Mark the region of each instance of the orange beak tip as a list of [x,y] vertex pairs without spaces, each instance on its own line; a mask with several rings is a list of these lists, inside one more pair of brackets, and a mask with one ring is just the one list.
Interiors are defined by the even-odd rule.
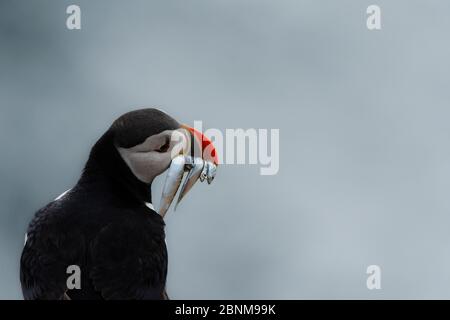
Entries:
[[200,131],[196,129],[186,125],[181,125],[182,128],[190,132],[201,147],[202,153],[202,158],[209,161],[213,162],[216,166],[219,164],[219,161],[216,149],[213,144],[211,140]]

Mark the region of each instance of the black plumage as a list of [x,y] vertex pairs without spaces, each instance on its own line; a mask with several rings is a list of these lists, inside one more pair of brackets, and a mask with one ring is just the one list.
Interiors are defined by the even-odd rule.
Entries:
[[[67,296],[72,299],[165,299],[165,286],[167,270],[167,252],[165,242],[164,222],[158,214],[146,206],[144,202],[151,202],[151,184],[144,183],[136,178],[121,157],[116,147],[131,147],[143,142],[146,138],[165,130],[173,130],[179,128],[179,123],[167,115],[155,109],[144,109],[126,114],[117,120],[93,147],[81,177],[76,185],[62,199],[52,202],[37,212],[27,231],[27,239],[21,258],[20,278],[25,299],[62,299]],[[67,267],[71,265],[78,265],[81,270],[81,289],[67,290]]]

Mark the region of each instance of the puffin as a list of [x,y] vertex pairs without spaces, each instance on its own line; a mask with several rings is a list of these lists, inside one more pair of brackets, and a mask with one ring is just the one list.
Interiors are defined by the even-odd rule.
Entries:
[[[165,226],[164,217],[178,192],[178,204],[197,181],[213,182],[218,164],[216,150],[211,140],[198,130],[180,123],[167,114],[155,108],[146,108],[129,112],[119,117],[93,146],[81,175],[76,185],[36,212],[26,232],[25,242],[20,261],[20,280],[24,300],[168,300],[166,289],[168,254],[165,239]],[[158,210],[153,206],[151,186],[155,178],[164,173],[166,177]],[[78,285],[73,285],[73,270],[78,270]]]

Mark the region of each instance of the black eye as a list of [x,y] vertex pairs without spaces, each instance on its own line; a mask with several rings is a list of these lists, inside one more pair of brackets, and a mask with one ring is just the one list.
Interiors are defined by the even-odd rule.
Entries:
[[164,144],[158,149],[156,151],[161,153],[165,152],[169,149],[170,145],[170,140],[171,139],[167,138]]

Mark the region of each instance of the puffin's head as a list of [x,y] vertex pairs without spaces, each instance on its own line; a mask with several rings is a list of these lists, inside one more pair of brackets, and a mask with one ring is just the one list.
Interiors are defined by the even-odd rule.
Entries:
[[179,124],[176,120],[163,112],[156,109],[141,109],[124,114],[115,121],[109,130],[113,135],[113,143],[121,157],[132,173],[140,182],[150,185],[154,179],[169,168],[162,196],[160,208],[157,213],[164,216],[175,196],[186,170],[188,173],[181,189],[177,204],[191,188],[199,178],[202,182],[205,178],[209,184],[214,178],[218,162],[216,151],[211,141],[200,132],[188,126]]

